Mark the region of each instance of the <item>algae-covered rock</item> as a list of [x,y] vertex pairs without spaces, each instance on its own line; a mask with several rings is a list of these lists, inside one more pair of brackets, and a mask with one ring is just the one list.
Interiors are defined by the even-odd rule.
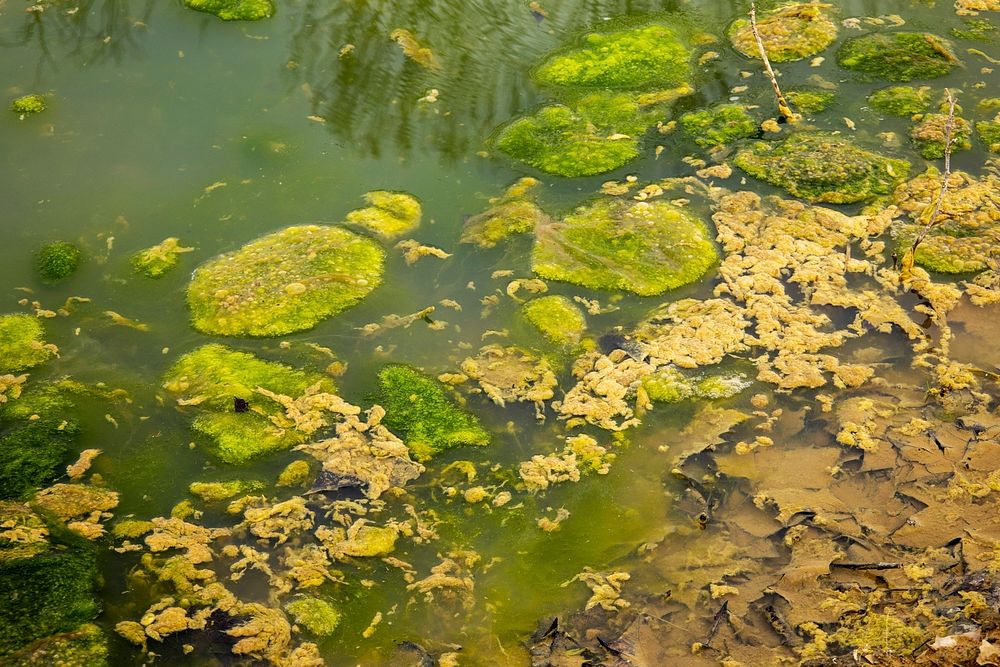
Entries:
[[835,92],[816,87],[799,87],[797,88],[791,88],[785,92],[785,96],[796,110],[806,114],[811,114],[818,113],[824,110],[832,103],[835,98]]
[[589,33],[582,38],[579,45],[549,57],[535,70],[535,80],[545,85],[612,90],[633,90],[676,87],[689,81],[691,69],[691,51],[674,28],[661,23],[652,24],[618,31]]
[[131,263],[135,271],[151,278],[159,278],[177,265],[180,254],[193,251],[193,248],[179,246],[179,239],[175,237],[169,237],[160,243],[137,253],[131,258]]
[[[1000,257],[1000,178],[990,172],[977,179],[966,172],[956,171],[950,175],[948,192],[942,201],[937,221],[920,243],[914,256],[915,262],[934,272],[953,274],[974,272],[986,269],[991,258]],[[894,193],[893,202],[909,219],[896,223],[893,229],[901,254],[910,248],[916,235],[924,230],[934,209],[940,194],[942,175],[932,167],[926,172],[903,184]]]
[[844,138],[820,133],[797,133],[780,142],[755,142],[736,154],[734,163],[751,176],[785,189],[792,194],[812,202],[849,203],[869,200],[892,193],[894,187],[905,178],[910,165],[902,160],[887,158],[860,148]]
[[908,117],[926,110],[930,104],[929,87],[925,86],[919,88],[910,86],[891,86],[874,91],[868,98],[869,104],[874,108],[885,113],[897,116]]
[[186,293],[195,328],[205,334],[239,336],[275,336],[308,329],[321,321],[354,305],[381,283],[385,253],[374,241],[337,227],[312,225],[286,228],[253,241],[234,252],[224,254],[205,263],[196,270]]
[[96,578],[96,551],[89,543],[57,525],[45,523],[26,506],[10,502],[0,502],[0,629],[0,656],[21,648],[30,642],[62,632],[74,630],[97,615],[101,607],[93,596]]
[[535,179],[525,176],[508,188],[502,196],[490,200],[491,207],[482,213],[469,217],[464,223],[460,243],[473,243],[483,248],[490,248],[509,236],[531,232],[537,225],[547,223],[550,219],[532,199],[532,192],[540,182]]
[[980,121],[975,123],[975,128],[981,140],[992,153],[1000,153],[1000,113],[998,116],[990,121]]
[[212,14],[225,21],[236,20],[252,21],[271,17],[274,13],[274,5],[272,0],[184,0],[184,4],[191,9]]
[[842,44],[837,53],[837,62],[844,68],[857,71],[876,78],[891,81],[910,81],[916,79],[929,79],[943,76],[960,63],[946,40],[929,33],[894,32],[871,34],[849,39]]
[[46,361],[55,354],[55,347],[44,343],[44,326],[38,318],[25,314],[8,314],[0,316],[0,373],[11,373],[34,367]]
[[586,328],[586,319],[581,309],[567,297],[559,295],[551,295],[529,301],[522,308],[525,319],[537,329],[549,340],[560,345],[573,345],[579,342]]
[[568,282],[594,289],[630,291],[643,296],[651,296],[695,281],[702,277],[717,260],[717,252],[706,224],[682,208],[661,200],[635,201],[616,199],[600,199],[577,209],[563,220],[536,230],[536,240],[532,255],[532,268],[540,277]]
[[100,627],[91,623],[87,623],[74,630],[60,633],[37,640],[18,650],[0,659],[0,663],[5,667],[104,667],[108,664],[108,648],[107,639]]
[[683,114],[679,119],[681,127],[700,146],[710,147],[727,144],[737,139],[753,136],[759,133],[758,124],[742,106],[735,104],[720,104],[708,108]]
[[418,227],[421,221],[422,209],[419,201],[411,195],[402,192],[380,191],[372,191],[364,195],[369,206],[349,212],[346,217],[348,222],[361,226],[386,239],[393,239],[409,232]]
[[[939,159],[944,157],[945,150],[946,130],[948,118],[947,114],[924,114],[909,131],[910,136],[923,157],[927,159]],[[962,117],[954,116],[951,135],[951,152],[971,149],[971,125]]]
[[393,364],[382,369],[378,376],[377,403],[385,408],[386,412],[383,422],[390,430],[400,435],[416,459],[423,462],[448,448],[471,445],[480,446],[488,444],[490,436],[476,417],[461,408],[449,397],[443,384],[409,366]]
[[41,247],[35,257],[35,267],[42,280],[49,283],[59,282],[74,273],[78,268],[81,256],[79,248],[70,242],[54,242]]
[[300,597],[286,604],[285,609],[292,617],[294,623],[306,629],[315,635],[324,636],[332,634],[339,624],[341,615],[330,603],[320,598],[308,597]]
[[[830,6],[817,3],[799,3],[781,6],[758,17],[757,22],[758,30],[769,60],[776,62],[796,61],[817,54],[834,42],[837,36],[837,25],[831,17]],[[740,18],[733,22],[728,30],[729,37],[735,49],[749,58],[760,58],[758,47],[748,18]]]
[[72,410],[72,403],[58,397],[33,391],[23,394],[19,400],[6,402],[0,415],[0,484],[0,498],[13,498],[20,497],[39,487],[46,485],[65,472],[65,467],[70,461],[72,448],[80,429]]
[[220,502],[238,496],[258,491],[264,488],[264,483],[256,480],[230,480],[221,482],[194,482],[189,485],[189,492],[199,497],[205,502]]
[[23,116],[44,111],[47,105],[44,97],[38,94],[29,94],[14,99],[11,103],[10,109],[14,112]]

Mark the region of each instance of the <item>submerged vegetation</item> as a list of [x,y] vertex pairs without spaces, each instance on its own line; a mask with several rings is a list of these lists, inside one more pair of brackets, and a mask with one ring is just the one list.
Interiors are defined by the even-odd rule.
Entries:
[[191,9],[212,14],[225,21],[253,21],[271,17],[274,13],[275,8],[272,0],[184,0],[184,4]]
[[81,250],[72,243],[60,241],[48,244],[39,249],[36,255],[35,264],[38,273],[45,282],[54,283],[64,280],[75,272],[79,265],[81,257]]
[[961,63],[947,42],[938,36],[928,33],[894,32],[890,33],[875,33],[850,39],[844,42],[837,53],[838,63],[844,68],[857,71],[878,79],[904,82],[916,79],[930,79],[944,76]]

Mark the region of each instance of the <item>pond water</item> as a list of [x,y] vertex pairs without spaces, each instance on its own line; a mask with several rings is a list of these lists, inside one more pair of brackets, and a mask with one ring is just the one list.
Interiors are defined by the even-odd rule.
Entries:
[[[127,393],[108,399],[99,390],[76,396],[82,429],[69,464],[83,448],[102,449],[90,472],[121,497],[112,520],[161,518],[186,499],[205,513],[187,520],[203,526],[233,527],[243,518],[188,494],[194,480],[267,479],[266,497],[283,500],[301,493],[271,483],[292,460],[311,458],[289,449],[238,467],[220,461],[191,426],[192,413],[163,388],[163,376],[180,356],[211,342],[321,373],[335,355],[347,369],[336,380],[338,396],[365,409],[372,407],[379,369],[389,362],[411,364],[433,376],[455,372],[485,344],[517,345],[547,356],[559,380],[556,401],[579,382],[572,365],[593,351],[554,347],[525,321],[520,309],[534,283],[513,291],[511,281],[532,279],[532,234],[513,236],[490,249],[459,243],[464,223],[522,176],[538,178],[538,205],[554,219],[595,198],[606,181],[648,183],[691,176],[705,164],[732,163],[731,153],[703,149],[679,128],[660,133],[654,125],[721,101],[750,105],[757,123],[778,113],[760,62],[737,53],[725,35],[726,25],[746,14],[745,2],[623,0],[469,1],[282,0],[268,20],[227,22],[174,1],[104,0],[0,0],[0,81],[6,101],[31,92],[45,96],[47,108],[38,114],[0,113],[1,313],[67,310],[42,320],[59,356],[29,371],[28,387],[65,378]],[[867,570],[829,569],[831,561],[859,561],[858,544],[872,560],[927,562],[951,539],[888,542],[874,536],[899,526],[872,516],[885,509],[901,522],[934,501],[889,484],[896,465],[870,449],[849,446],[820,415],[824,405],[859,396],[906,404],[935,394],[940,357],[974,366],[975,384],[953,389],[974,394],[934,412],[944,425],[969,414],[995,416],[1000,355],[991,335],[1000,311],[967,302],[928,316],[928,291],[919,287],[892,294],[938,352],[948,310],[955,340],[931,365],[915,365],[914,332],[892,325],[831,347],[840,360],[875,369],[871,396],[852,386],[775,386],[756,363],[762,346],[750,345],[687,374],[742,373],[750,386],[727,398],[658,403],[620,437],[593,424],[571,429],[550,402],[540,423],[531,403],[494,404],[469,381],[455,393],[491,433],[490,446],[454,448],[427,462],[425,471],[368,518],[416,525],[406,505],[436,527],[433,540],[401,536],[392,555],[407,567],[375,558],[346,558],[329,566],[341,581],[277,595],[259,570],[226,585],[242,600],[279,608],[299,594],[320,595],[340,611],[340,623],[328,637],[298,630],[290,643],[315,642],[326,665],[439,664],[763,664],[824,654],[796,653],[814,636],[794,628],[814,617],[832,635],[837,627],[826,593],[788,600],[794,613],[757,600],[800,582]],[[339,224],[376,189],[410,193],[422,203],[423,223],[405,236],[451,254],[408,263],[389,240],[383,283],[358,304],[304,331],[268,338],[213,337],[193,329],[185,292],[196,266],[288,225]],[[716,38],[695,40],[692,93],[657,111],[638,146],[639,157],[614,170],[575,179],[547,174],[504,156],[492,142],[499,126],[558,97],[531,79],[534,66],[587,31],[662,21]],[[836,93],[829,107],[800,121],[911,164],[911,177],[943,161],[924,159],[906,136],[914,121],[871,109],[867,95],[890,84],[839,67],[834,53],[843,40],[871,32],[928,31],[948,38],[960,65],[942,77],[910,83],[930,86],[934,102],[949,87],[968,121],[989,121],[997,111],[980,102],[998,94],[996,13],[960,16],[948,2],[861,0],[834,2],[838,41],[812,58],[774,63],[784,87],[812,85]],[[102,612],[94,621],[107,632],[111,665],[144,664],[150,657],[114,632],[117,623],[137,620],[167,592],[142,575],[142,555],[109,536],[99,538]],[[717,265],[698,281],[651,297],[546,280],[546,293],[600,301],[587,318],[587,340],[605,354],[663,303],[719,296]],[[566,435],[588,432],[617,456],[607,471],[530,494],[518,474],[520,462],[562,449]],[[158,664],[236,664],[218,630],[147,642]],[[61,239],[82,249],[80,269],[57,285],[42,282],[33,267],[38,247]],[[135,273],[130,258],[168,236],[191,248],[162,279]],[[471,591],[407,589],[443,560],[479,554],[458,570],[475,582]],[[617,607],[583,610],[594,591],[574,576],[586,571],[630,573]],[[810,483],[835,466],[823,499],[766,502],[764,477]],[[956,151],[950,168],[986,178],[990,150],[976,133],[968,150]],[[556,615],[578,644],[540,656],[535,630]],[[673,181],[689,210],[711,225],[720,194]],[[791,195],[737,170],[714,184],[734,191]],[[424,67],[389,36],[403,27],[434,54],[436,66]],[[816,301],[830,328],[848,329],[859,307]],[[713,434],[706,406],[741,411],[749,423]],[[219,541],[253,545],[278,565],[284,549],[312,538],[296,536],[285,546],[244,536]],[[404,326],[363,331],[364,326],[433,306],[435,311]],[[895,269],[889,232],[888,249],[875,260],[850,237],[846,255]],[[872,270],[851,277],[851,289],[891,292]],[[309,497],[316,525],[339,525],[319,495]],[[809,529],[813,541],[839,553],[795,551],[792,538]],[[845,610],[910,619],[898,610],[850,602]],[[737,461],[733,448],[759,437],[774,441]],[[913,654],[887,642],[864,645],[881,656]],[[726,463],[683,457],[691,449],[715,449]],[[726,585],[738,587],[724,624],[718,622]],[[895,579],[871,579],[864,592],[901,586]],[[478,474],[474,482],[449,465],[469,460]],[[924,462],[946,488],[956,473]],[[464,492],[482,484],[490,498],[467,503]],[[969,26],[988,29],[981,40],[955,37]],[[933,275],[934,284],[960,285],[965,275]],[[980,543],[1000,543],[1000,531],[983,526]],[[217,555],[214,566],[223,581],[232,560]],[[830,528],[850,515],[864,531]],[[763,339],[769,315],[758,311],[755,332]],[[828,205],[852,217],[865,205]],[[569,513],[551,532],[537,523]],[[491,502],[503,490],[513,495],[506,506]],[[125,326],[107,310],[147,326]],[[789,287],[794,300],[813,287]],[[927,623],[931,637],[947,627]],[[792,322],[778,337],[795,337]]]

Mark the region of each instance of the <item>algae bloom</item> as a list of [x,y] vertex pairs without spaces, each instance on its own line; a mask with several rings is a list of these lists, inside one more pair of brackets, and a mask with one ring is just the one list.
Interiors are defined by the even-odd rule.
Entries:
[[706,224],[682,208],[663,201],[640,202],[614,199],[601,199],[579,208],[561,221],[536,230],[536,240],[532,255],[532,269],[543,278],[564,281],[594,289],[630,291],[643,296],[651,296],[698,280],[716,263],[717,252]]
[[406,193],[385,191],[371,191],[364,196],[369,206],[351,211],[346,218],[348,222],[361,226],[386,239],[392,239],[412,231],[420,225],[422,212],[421,205],[415,197]]
[[925,86],[919,88],[908,86],[892,86],[878,90],[869,95],[868,100],[872,107],[882,112],[897,116],[908,117],[926,110],[930,103],[929,88]]
[[586,328],[586,321],[583,313],[580,308],[566,297],[561,295],[551,295],[532,300],[522,307],[522,311],[527,321],[531,324],[549,340],[560,345],[573,345],[579,342]]
[[708,108],[683,114],[680,118],[680,125],[689,136],[700,146],[710,147],[727,144],[737,139],[754,136],[759,133],[758,125],[744,107],[734,104],[721,104]]
[[231,21],[235,20],[252,21],[271,17],[274,13],[274,5],[272,0],[184,0],[184,4],[191,9],[216,15],[222,20]]
[[870,76],[890,81],[910,81],[916,79],[929,79],[943,76],[960,63],[944,39],[929,33],[895,32],[870,34],[845,41],[837,52],[837,61],[844,68],[861,72]]
[[324,636],[332,634],[340,622],[340,613],[329,603],[322,599],[310,597],[300,597],[286,604],[285,609],[293,618],[295,623],[305,628],[313,634]]
[[37,366],[50,358],[54,353],[54,347],[43,342],[44,330],[42,323],[38,318],[25,314],[10,314],[0,316],[0,373],[16,372]]
[[[926,114],[919,118],[919,122],[910,129],[910,136],[923,157],[930,159],[939,159],[944,157],[946,133],[948,118],[947,114]],[[971,149],[971,143],[970,139],[972,128],[968,121],[956,115],[953,120],[953,125],[951,137],[951,152]]]
[[13,100],[10,107],[12,111],[23,116],[29,114],[38,113],[45,110],[46,104],[44,97],[37,94],[29,94],[17,98]]
[[139,252],[133,256],[131,262],[134,270],[151,278],[159,278],[175,267],[182,253],[191,252],[193,248],[179,246],[179,239],[175,237],[165,238],[161,243]]
[[354,305],[381,283],[385,252],[373,241],[338,227],[307,225],[287,228],[255,240],[236,251],[222,255],[200,266],[195,272],[187,292],[188,302],[192,310],[194,327],[203,334],[234,336],[276,336],[311,328],[319,322]]
[[[837,24],[830,18],[829,6],[816,3],[801,3],[782,6],[767,13],[757,20],[758,30],[769,59],[775,62],[782,62],[800,60],[820,52],[832,44],[837,36]],[[740,18],[733,22],[728,31],[731,42],[738,52],[752,58],[759,58],[759,50],[748,19]]]

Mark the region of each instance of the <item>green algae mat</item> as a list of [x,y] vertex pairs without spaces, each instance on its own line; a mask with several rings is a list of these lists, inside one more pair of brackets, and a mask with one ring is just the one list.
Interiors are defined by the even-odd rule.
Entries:
[[[0,231],[0,666],[216,665],[449,667],[888,666],[1000,664],[1000,357],[994,335],[1000,316],[1000,8],[994,0],[757,3],[742,3],[593,0],[336,2],[221,0],[0,3]],[[775,85],[793,112],[780,117]]]

